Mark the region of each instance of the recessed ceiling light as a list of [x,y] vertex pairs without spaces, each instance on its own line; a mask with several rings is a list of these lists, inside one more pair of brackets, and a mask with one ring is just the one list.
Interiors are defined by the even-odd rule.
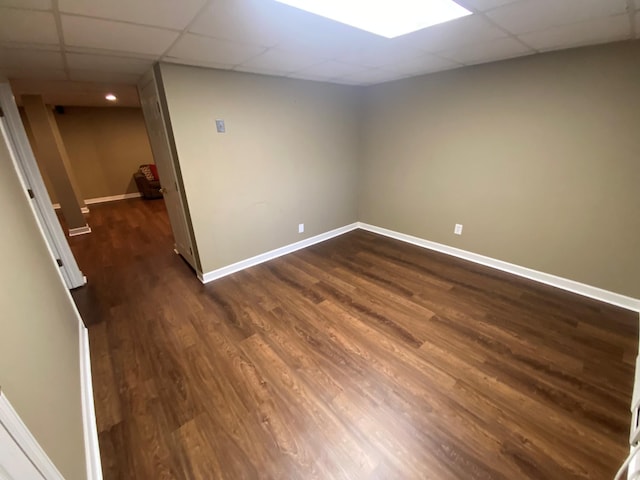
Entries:
[[295,0],[276,0],[276,1],[382,36],[392,38],[426,28],[433,25],[446,22],[472,13],[468,10],[451,0]]
[[117,99],[116,95],[110,93],[105,96],[106,101],[107,100],[113,102],[115,102]]

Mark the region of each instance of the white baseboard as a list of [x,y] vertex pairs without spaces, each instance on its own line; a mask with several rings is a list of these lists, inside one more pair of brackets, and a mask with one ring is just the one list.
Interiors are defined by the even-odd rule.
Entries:
[[[143,195],[138,192],[133,192],[135,193],[130,193],[111,196],[102,197],[98,197],[84,200],[86,205],[116,201],[141,197]],[[59,203],[55,203],[52,205],[54,209],[60,209],[61,207]],[[89,213],[89,209],[86,207],[82,208],[83,213]]]
[[122,200],[136,198],[143,196],[138,192],[133,192],[135,193],[130,193],[118,195],[94,198],[85,200],[85,204],[89,205],[92,204],[102,203]]
[[75,236],[91,233],[92,229],[88,226],[90,225],[84,225],[86,226],[75,228],[69,229],[68,233],[70,237]]
[[[87,214],[90,213],[90,209],[86,206],[82,207],[81,206],[81,211],[83,214]],[[57,210],[61,208],[61,206],[59,203],[55,203],[51,206],[56,210]]]
[[82,406],[83,428],[87,470],[87,480],[103,480],[98,439],[97,425],[95,411],[92,382],[91,365],[88,331],[78,316],[80,333],[79,335],[80,347],[81,385],[82,401]]
[[358,223],[353,223],[306,239],[241,261],[203,274],[198,273],[198,277],[202,283],[207,283],[247,268],[307,247],[343,234],[358,228]]
[[47,480],[64,480],[63,476],[59,471],[45,452],[19,416],[10,403],[4,393],[0,391],[0,428],[3,426],[19,447],[26,456]]
[[513,264],[442,244],[365,223],[358,222],[358,228],[382,235],[425,248],[443,253],[476,263],[490,267],[532,280],[614,305],[640,312],[640,300],[568,279]]

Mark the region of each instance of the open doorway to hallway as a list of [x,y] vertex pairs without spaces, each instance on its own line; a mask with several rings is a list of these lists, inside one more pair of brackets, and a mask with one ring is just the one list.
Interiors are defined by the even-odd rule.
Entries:
[[[20,108],[20,116],[53,207],[68,239],[82,235],[84,243],[94,243],[95,234],[92,230],[93,223],[102,221],[91,212],[104,204],[121,203],[123,207],[136,203],[157,203],[146,212],[167,216],[158,182],[148,182],[147,188],[142,188],[140,178],[144,170],[153,171],[154,160],[136,88],[130,85],[123,86],[72,82],[19,82],[12,82],[13,93]],[[84,261],[78,261],[80,267],[91,280],[91,268],[85,268]],[[106,93],[116,92],[114,102],[107,100]],[[51,159],[51,150],[58,150],[58,158]],[[130,202],[142,196],[146,197],[144,201]],[[166,250],[173,254],[173,249],[170,244]],[[149,193],[149,184],[155,192]],[[78,223],[87,228],[78,228]]]

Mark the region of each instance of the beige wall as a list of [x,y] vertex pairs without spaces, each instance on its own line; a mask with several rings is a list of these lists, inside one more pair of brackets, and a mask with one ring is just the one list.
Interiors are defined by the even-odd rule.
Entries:
[[81,402],[79,346],[79,327],[77,314],[37,225],[27,199],[16,174],[4,142],[0,142],[0,204],[12,206],[4,210],[3,221],[7,227],[0,230],[0,250],[5,253],[0,274],[0,303],[2,310],[0,317],[0,387],[37,440],[66,479],[73,480],[86,478]]
[[[558,52],[468,68],[367,88],[365,99],[359,211],[359,220],[624,294],[640,298],[640,43],[635,42]],[[455,222],[465,225],[462,237],[452,234]]]
[[[248,74],[165,64],[161,68],[176,145],[197,244],[204,273],[250,257],[356,221],[356,199],[359,97],[356,88]],[[225,119],[227,134],[216,134],[216,118]],[[298,223],[305,223],[305,234],[297,234]]]
[[[71,165],[84,199],[88,199],[137,192],[132,176],[141,163],[154,163],[141,109],[137,108],[111,107],[65,107],[65,113],[54,115],[69,156]],[[57,201],[49,180],[44,179],[53,202]],[[34,146],[32,134],[27,128],[32,147]],[[34,151],[37,158],[37,151],[34,147]]]

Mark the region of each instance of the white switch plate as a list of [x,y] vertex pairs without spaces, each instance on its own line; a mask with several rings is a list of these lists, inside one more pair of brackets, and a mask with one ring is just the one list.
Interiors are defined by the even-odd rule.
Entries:
[[298,225],[298,233],[303,233],[304,231],[304,224],[302,223]]
[[220,119],[217,119],[215,120],[217,132],[220,133],[225,133],[226,129],[225,128],[225,124],[224,120]]
[[455,223],[454,234],[459,235],[461,235],[462,234],[463,226],[462,224],[456,224]]

